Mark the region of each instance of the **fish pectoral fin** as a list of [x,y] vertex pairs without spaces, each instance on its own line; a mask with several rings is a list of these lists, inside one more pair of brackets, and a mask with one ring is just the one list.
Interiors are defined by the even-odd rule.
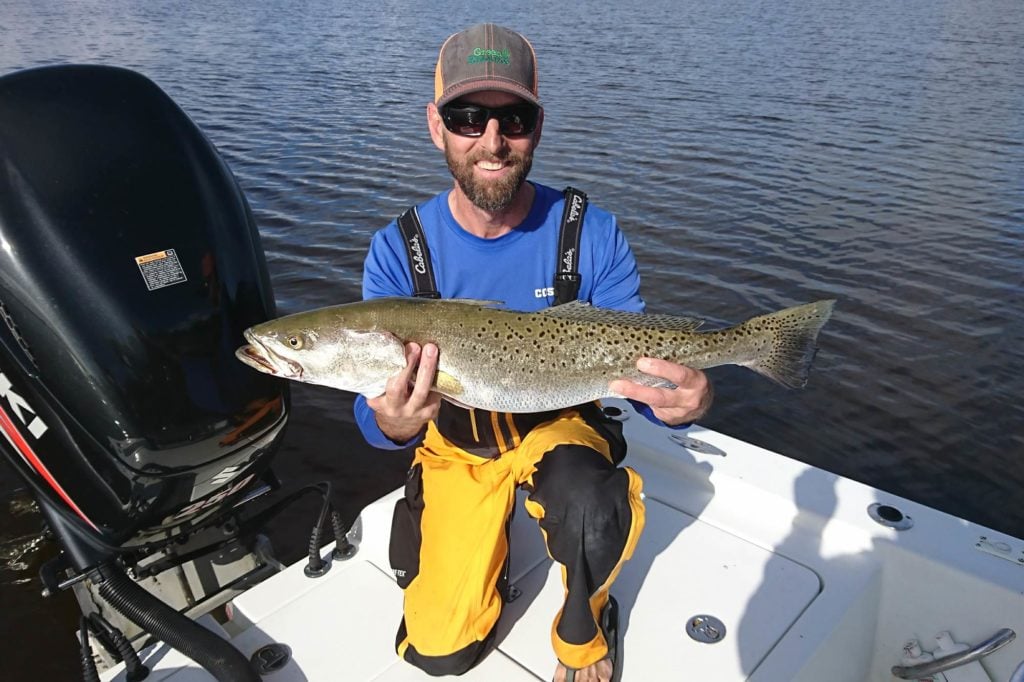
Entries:
[[444,399],[457,406],[466,409],[473,409],[473,406],[465,404],[456,397],[465,394],[465,389],[459,379],[448,373],[438,369],[435,381],[434,389],[441,394]]
[[435,381],[436,390],[447,397],[462,395],[464,392],[464,388],[460,381],[455,377],[442,370],[438,370]]
[[574,301],[545,309],[537,313],[546,316],[582,322],[612,324],[634,327],[680,331],[694,331],[703,325],[703,320],[679,316],[630,312],[595,307],[585,302]]

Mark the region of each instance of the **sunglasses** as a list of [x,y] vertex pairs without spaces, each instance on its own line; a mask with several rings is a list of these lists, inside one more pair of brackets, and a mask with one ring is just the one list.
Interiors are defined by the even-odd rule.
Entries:
[[472,104],[455,102],[441,108],[440,114],[446,128],[451,132],[460,136],[473,137],[482,136],[490,119],[498,120],[500,133],[505,136],[519,136],[531,134],[536,127],[539,118],[540,108],[527,102],[502,107],[490,108]]

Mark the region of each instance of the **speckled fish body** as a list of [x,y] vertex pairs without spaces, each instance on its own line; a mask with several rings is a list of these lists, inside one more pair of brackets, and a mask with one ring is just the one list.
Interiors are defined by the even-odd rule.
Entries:
[[381,298],[294,314],[253,327],[244,332],[249,344],[238,349],[237,358],[260,371],[299,381],[329,386],[374,397],[383,393],[387,379],[405,367],[404,343],[435,343],[439,349],[438,373],[434,388],[456,404],[489,410],[512,412],[534,412],[564,408],[611,395],[608,386],[613,379],[626,378],[651,386],[666,385],[664,380],[638,372],[635,361],[644,356],[665,359],[700,369],[726,364],[745,366],[789,387],[803,387],[816,349],[816,336],[830,315],[834,301],[818,301],[750,319],[741,324],[720,330],[698,331],[701,322],[690,318],[611,311],[575,302],[533,313],[506,311],[487,301]]

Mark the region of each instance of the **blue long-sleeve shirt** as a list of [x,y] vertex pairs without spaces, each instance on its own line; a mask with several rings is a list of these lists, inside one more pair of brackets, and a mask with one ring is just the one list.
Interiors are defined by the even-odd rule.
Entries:
[[[534,202],[525,220],[511,232],[494,239],[486,239],[470,234],[457,223],[449,208],[449,192],[440,194],[417,207],[438,289],[442,297],[501,301],[507,309],[531,312],[551,306],[554,301],[553,283],[556,267],[559,231],[564,202],[563,192],[533,182],[536,191]],[[581,233],[578,266],[581,282],[578,298],[598,307],[643,313],[644,303],[639,294],[639,278],[634,257],[612,214],[588,204]],[[363,299],[393,296],[412,296],[414,289],[403,238],[394,220],[374,235],[364,266]],[[365,398],[361,395],[356,398],[354,409],[356,420],[368,443],[379,448],[398,449],[410,443],[394,443],[381,431]]]

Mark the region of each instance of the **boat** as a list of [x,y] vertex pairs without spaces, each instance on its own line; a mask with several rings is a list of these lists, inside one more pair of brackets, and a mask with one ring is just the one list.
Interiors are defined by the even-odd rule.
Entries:
[[[99,66],[51,66],[0,78],[0,394],[0,450],[26,481],[62,551],[40,575],[46,591],[74,590],[80,604],[84,678],[111,681],[409,681],[429,678],[393,651],[403,598],[387,559],[390,524],[399,489],[374,501],[348,526],[331,510],[329,486],[315,483],[288,491],[272,476],[272,459],[289,416],[288,388],[232,360],[241,328],[274,316],[273,298],[256,229],[243,194],[211,143],[156,85],[133,71]],[[780,454],[697,425],[681,432],[652,424],[622,400],[601,401],[605,414],[622,422],[629,449],[626,463],[643,476],[648,523],[636,550],[612,587],[620,608],[619,676],[625,682],[653,679],[771,682],[922,680],[1024,682],[1024,545],[1023,541],[800,462],[799,444]],[[510,585],[493,652],[462,679],[512,682],[550,679],[556,663],[548,638],[562,598],[560,571],[547,555],[534,520],[517,512],[511,527]],[[324,498],[310,541],[309,558],[282,566],[260,532],[269,518],[301,495]]]
[[[1013,636],[1024,629],[1024,542],[697,425],[682,433],[653,425],[624,402],[608,400],[604,408],[622,418],[629,447],[627,462],[643,476],[648,517],[643,537],[612,588],[622,613],[622,680],[669,679],[766,682],[857,681],[929,678],[932,673],[915,673],[907,651],[915,645],[938,659],[953,657],[951,672],[981,665],[984,675],[951,679],[1018,681],[1024,673],[1024,644]],[[322,577],[308,578],[304,559],[232,599],[229,620],[204,622],[248,656],[258,658],[263,647],[288,647],[272,680],[412,681],[430,678],[395,656],[393,642],[403,600],[388,561],[388,535],[397,490],[368,505],[350,536],[357,551],[346,559],[333,559],[333,542],[323,548],[323,560],[332,566]],[[556,663],[549,642],[550,625],[563,597],[559,569],[546,554],[534,520],[517,513],[512,526],[512,599],[500,621],[496,650],[462,679],[522,682],[549,679]],[[209,674],[180,654],[159,643],[144,651],[143,660],[175,682],[210,681]],[[120,682],[126,671],[114,668],[101,679]],[[960,647],[936,642],[944,632]],[[901,678],[893,678],[892,668],[912,669]]]

